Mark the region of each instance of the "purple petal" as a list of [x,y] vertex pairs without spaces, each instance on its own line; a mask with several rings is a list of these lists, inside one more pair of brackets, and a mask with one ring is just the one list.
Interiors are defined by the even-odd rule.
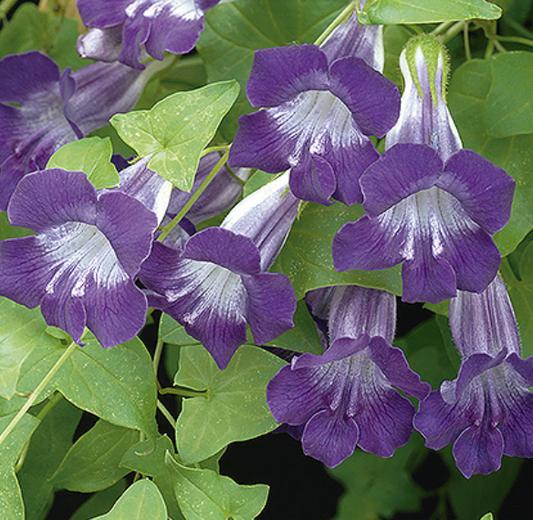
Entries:
[[293,288],[289,280],[285,275],[278,273],[263,273],[251,277],[247,276],[243,277],[243,282],[247,292],[248,301],[245,316],[254,337],[255,343],[260,345],[269,342],[288,330],[294,327],[293,316],[296,309],[296,300]]
[[481,426],[472,426],[463,431],[455,443],[453,450],[453,454],[458,468],[465,477],[469,478],[474,474],[488,474],[498,470],[501,465],[501,460],[503,453],[503,438],[499,429]]
[[229,230],[216,227],[210,227],[199,232],[189,239],[184,249],[183,258],[198,261],[214,263],[239,274],[256,274],[260,272],[260,256],[257,248],[251,239],[242,235],[236,234]]
[[86,26],[103,27],[107,27],[119,24],[126,19],[125,9],[133,0],[114,0],[110,2],[107,0],[78,0],[77,5],[81,18]]
[[327,58],[324,52],[315,45],[304,44],[290,46],[256,50],[252,67],[246,88],[248,99],[254,108],[267,107],[274,107],[290,101],[301,93],[310,90],[328,90],[328,80],[327,73],[328,69]]
[[389,345],[384,338],[378,336],[372,338],[369,344],[369,353],[368,357],[376,364],[390,383],[398,388],[408,395],[414,396],[420,400],[425,399],[431,389],[428,383],[421,382],[419,375],[410,368],[402,350]]
[[[99,197],[97,208],[98,212],[96,222],[98,227],[113,245],[114,251],[122,267],[129,276],[134,277],[138,272],[141,264],[148,256],[152,246],[153,234],[158,223],[156,215],[137,200],[122,193],[102,193]],[[131,233],[134,228],[136,233]]]
[[[240,167],[247,167],[256,168],[269,173],[279,173],[290,168],[289,158],[295,146],[296,139],[288,133],[280,135],[278,131],[278,118],[268,110],[262,109],[255,113],[242,115],[239,119],[239,128],[232,144],[228,164],[231,168]],[[286,120],[286,115],[282,113],[279,117],[283,116]]]
[[311,154],[308,158],[291,169],[290,178],[290,182],[291,190],[295,196],[301,199],[325,205],[331,205],[330,198],[336,190],[337,186],[335,175],[331,165],[324,159],[316,155]]
[[355,222],[345,224],[334,237],[332,251],[334,264],[336,271],[344,271],[354,269],[376,270],[390,268],[402,262],[401,250],[405,240],[405,233],[400,219],[396,218],[393,212],[388,212],[374,220],[365,215]]
[[407,398],[401,396],[398,391],[390,387],[386,381],[380,381],[378,376],[374,375],[378,381],[362,381],[356,405],[354,418],[359,428],[360,436],[357,444],[364,450],[382,457],[391,457],[397,448],[407,443],[413,431],[412,420],[415,413],[415,408]]
[[361,178],[361,186],[364,196],[364,201],[363,205],[368,215],[372,217],[379,215],[409,196],[434,185],[442,171],[443,165],[436,151],[430,146],[410,144],[395,145],[384,153],[381,158],[372,164]]
[[510,217],[511,205],[515,186],[515,182],[504,170],[473,151],[462,149],[450,157],[445,166],[444,171],[437,185],[457,198],[470,217],[489,233],[493,234],[502,229],[507,223]]
[[61,225],[68,221],[77,221],[95,225],[96,219],[95,207],[97,198],[96,191],[83,172],[69,172],[58,169],[51,169],[27,175],[21,180],[11,201],[8,212],[12,225],[29,228],[38,233],[44,231],[53,226]]
[[359,438],[358,426],[353,419],[336,410],[325,409],[314,415],[306,424],[301,440],[304,453],[321,461],[327,466],[331,468],[336,467],[353,453]]
[[58,86],[60,75],[60,71],[58,66],[53,59],[38,51],[31,51],[24,54],[9,55],[0,60],[0,101],[5,102],[22,103],[34,100],[35,96],[46,92],[59,95]]
[[333,63],[330,69],[330,76],[331,92],[340,98],[347,106],[352,113],[359,129],[366,135],[374,135],[381,138],[393,127],[398,118],[400,110],[400,97],[397,86],[359,58],[350,57],[337,60]]

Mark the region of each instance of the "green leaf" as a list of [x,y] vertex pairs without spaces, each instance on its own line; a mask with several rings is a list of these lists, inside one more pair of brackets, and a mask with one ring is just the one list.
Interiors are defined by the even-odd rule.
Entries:
[[[0,508],[3,518],[11,520],[24,520],[24,506],[18,481],[15,472],[15,465],[23,449],[29,440],[33,432],[39,424],[39,420],[29,414],[25,414],[0,447]],[[0,417],[0,432],[4,431],[14,417],[15,414],[3,417]]]
[[54,406],[42,420],[32,437],[27,455],[18,476],[25,505],[26,520],[39,520],[46,517],[47,513],[53,502],[54,488],[48,480],[57,468],[61,460],[71,446],[74,433],[83,412],[64,399],[57,393],[45,406]]
[[493,520],[493,516],[492,513],[487,513],[487,514],[483,516],[480,520]]
[[400,25],[392,25],[385,27],[383,36],[384,40],[385,62],[383,74],[401,88],[403,85],[403,79],[400,71],[399,62],[400,55],[407,42],[412,36],[412,32]]
[[110,138],[101,139],[98,137],[88,137],[65,145],[53,154],[46,167],[49,168],[59,168],[69,171],[81,171],[86,173],[89,181],[94,185],[96,189],[113,187],[119,184],[120,179],[117,171],[111,160],[113,149]]
[[178,478],[175,488],[176,497],[181,510],[186,520],[225,520],[229,519],[238,520],[252,520],[260,513],[265,506],[268,494],[268,486],[264,485],[242,486],[237,484],[228,477],[220,475],[210,470],[188,468],[179,464],[168,451],[165,463],[172,468]]
[[455,71],[450,85],[448,97],[449,106],[465,147],[474,150],[506,170],[516,181],[516,186],[510,220],[506,227],[495,235],[495,242],[503,256],[511,253],[533,227],[533,161],[533,134],[521,135],[504,138],[492,138],[488,135],[485,123],[486,100],[492,84],[491,62],[492,60],[472,60],[465,63]]
[[171,66],[155,74],[150,80],[143,92],[135,108],[138,109],[150,109],[156,103],[169,95],[179,91],[191,90],[202,86],[206,84],[206,75],[205,66],[200,56],[194,54],[180,57]]
[[237,129],[237,120],[239,116],[252,110],[246,98],[245,87],[250,71],[255,50],[297,43],[313,43],[346,5],[346,0],[294,0],[289,2],[285,0],[237,0],[233,2],[219,5],[207,12],[205,29],[200,38],[197,48],[205,63],[209,82],[235,78],[241,86],[241,92],[235,105],[221,125],[220,132],[227,141],[232,141]]
[[519,265],[519,278],[514,272],[510,265],[511,258],[515,253],[504,259],[501,266],[501,271],[514,308],[519,328],[522,345],[522,356],[526,358],[533,355],[533,322],[532,318],[533,314],[533,243],[529,243],[521,257]]
[[139,433],[134,430],[113,425],[101,419],[86,433],[79,438],[62,460],[57,470],[50,479],[55,488],[86,493],[100,491],[113,485],[130,471],[118,466],[127,450],[139,440]]
[[[90,333],[84,337],[85,346],[77,348],[63,365],[43,392],[37,402],[41,401],[57,389],[70,401],[78,407],[114,424],[128,428],[141,430],[149,436],[155,435],[157,430],[155,419],[157,394],[151,357],[138,337],[109,349],[103,349]],[[59,341],[37,344],[22,366],[17,387],[18,393],[27,394],[34,390],[64,351],[66,347]],[[3,402],[0,408],[0,414],[7,414],[20,408],[26,402],[23,397],[13,396],[10,401]]]
[[449,21],[458,21],[474,19],[483,19],[494,20],[500,18],[502,12],[499,7],[484,0],[439,0],[368,0],[358,18],[359,22],[367,25],[380,24],[386,25],[393,24],[411,24],[434,23]]
[[225,370],[220,370],[208,352],[203,348],[194,346],[182,347],[180,355],[180,367],[175,377],[174,384],[198,391],[206,391],[204,395],[184,399],[176,427],[176,441],[179,454],[184,462],[193,463],[206,459],[219,451],[231,442],[250,439],[271,431],[278,426],[271,414],[266,402],[266,385],[285,363],[274,355],[259,348],[244,345],[239,348]]
[[99,515],[104,514],[109,511],[114,504],[126,489],[128,485],[126,479],[123,478],[113,486],[97,493],[95,493],[78,508],[69,520],[90,520]]
[[143,479],[138,481],[131,485],[119,499],[109,513],[95,518],[94,520],[142,520],[146,519],[155,520],[167,520],[167,508],[159,490],[153,482],[147,479]]
[[183,326],[166,314],[162,314],[159,327],[159,340],[175,345],[184,346],[201,345],[201,343],[187,334]]
[[295,327],[284,333],[276,339],[269,342],[269,346],[281,347],[298,352],[309,352],[318,355],[323,354],[323,349],[318,336],[315,324],[308,310],[304,301],[301,300],[297,302],[297,308],[293,318],[294,319]]
[[460,356],[452,341],[447,319],[441,316],[435,316],[416,327],[405,336],[394,339],[394,345],[401,348],[405,353],[411,368],[420,375],[422,380],[430,383],[433,389],[438,389],[444,380],[451,380],[456,379],[460,362]]
[[164,435],[154,440],[148,440],[137,443],[126,452],[121,462],[121,466],[148,476],[152,477],[162,494],[166,503],[169,516],[174,520],[181,520],[183,517],[177,503],[174,491],[174,487],[177,480],[175,472],[165,464],[166,452],[174,453],[174,448],[168,436]]
[[17,238],[34,234],[32,231],[25,228],[12,226],[10,224],[6,212],[0,211],[0,241],[10,238]]
[[392,458],[385,459],[358,449],[339,466],[327,472],[341,482],[346,491],[341,497],[338,504],[336,520],[378,520],[391,517],[398,511],[417,512],[421,505],[422,491],[411,478],[408,468],[411,459],[417,451],[422,449],[423,442],[421,436],[415,433],[407,445],[398,449]]
[[520,51],[496,55],[491,59],[492,75],[491,87],[486,100],[485,123],[488,135],[492,137],[508,137],[518,134],[533,134],[533,53]]
[[0,297],[0,396],[9,399],[13,398],[23,363],[37,346],[45,348],[62,348],[61,343],[45,333],[47,326],[38,309],[28,309],[5,298]]
[[355,271],[337,272],[334,267],[331,253],[333,238],[343,224],[356,220],[365,213],[360,205],[348,207],[338,202],[328,207],[312,203],[308,203],[303,211],[301,216],[293,225],[287,241],[271,270],[283,273],[288,276],[294,288],[298,300],[302,298],[307,291],[327,286],[353,284],[385,290],[400,296],[402,284],[399,267],[378,271]]
[[193,91],[179,92],[165,98],[148,111],[136,111],[125,114],[116,114],[110,121],[123,140],[135,149],[140,156],[153,155],[147,165],[181,190],[191,191],[201,152],[213,137],[222,118],[232,106],[239,92],[239,85],[232,80],[224,82],[214,83]]
[[41,50],[55,60],[61,68],[72,67],[76,70],[85,66],[90,62],[81,58],[76,51],[75,46],[78,35],[76,22],[62,16],[52,16],[38,10],[37,6],[29,2],[25,2],[18,8],[9,24],[4,26],[0,34],[0,58],[10,54],[21,53],[33,50]]

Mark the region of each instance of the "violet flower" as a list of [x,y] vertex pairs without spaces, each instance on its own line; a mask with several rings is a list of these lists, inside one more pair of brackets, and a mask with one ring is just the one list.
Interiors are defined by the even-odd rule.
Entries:
[[143,293],[135,284],[135,278],[143,261],[149,254],[157,221],[156,215],[137,200],[123,193],[113,192],[97,192],[84,173],[50,169],[29,174],[20,181],[9,204],[8,215],[12,225],[25,227],[34,231],[37,235],[1,241],[0,246],[0,294],[30,308],[40,305],[42,314],[48,324],[61,328],[79,342],[86,326],[92,331],[103,347],[111,347],[133,338],[145,324],[147,301]]
[[327,314],[328,335],[322,337],[330,344],[321,356],[306,353],[292,359],[291,363],[283,367],[267,386],[267,402],[275,419],[294,427],[303,426],[301,441],[304,453],[324,462],[329,467],[335,467],[352,454],[356,446],[382,457],[390,457],[398,447],[406,444],[413,430],[412,423],[415,408],[395,387],[422,400],[429,392],[429,384],[421,382],[419,376],[410,369],[401,349],[391,347],[394,334],[396,311],[395,296],[382,291],[354,286],[340,286],[332,288],[319,289],[307,294],[306,300],[314,317],[320,324]]
[[447,73],[444,51],[436,40],[423,38],[412,42],[402,55],[401,64],[406,83],[399,125],[392,129],[383,155],[365,171],[360,180],[366,214],[357,221],[343,226],[333,240],[333,259],[336,270],[364,269],[371,270],[390,268],[402,262],[403,300],[408,302],[425,301],[436,303],[456,295],[457,289],[476,292],[482,292],[494,277],[499,267],[501,256],[490,236],[504,227],[509,218],[515,182],[505,171],[471,150],[460,149],[460,142],[444,102],[444,79]]
[[305,200],[328,204],[330,197],[350,205],[363,200],[358,181],[365,168],[380,157],[368,135],[383,137],[396,121],[399,113],[399,96],[396,86],[360,58],[346,57],[329,64],[326,52],[314,45],[304,44],[256,51],[246,90],[250,102],[254,108],[267,107],[253,113],[241,116],[237,133],[230,152],[229,165],[253,167],[273,174],[290,169],[290,186],[295,195]]
[[216,5],[218,0],[78,0],[77,5],[84,24],[91,28],[86,34],[79,37],[77,47],[78,52],[82,57],[108,61],[117,60],[135,69],[143,69],[145,65],[141,61],[143,45],[149,55],[158,60],[163,60],[164,50],[176,54],[186,54],[194,48],[204,27],[205,12]]
[[207,228],[193,235],[180,251],[156,241],[149,257],[142,266],[139,278],[147,288],[150,305],[164,311],[183,325],[188,334],[199,340],[212,355],[220,368],[226,367],[236,349],[246,341],[246,323],[248,323],[257,344],[266,343],[292,327],[292,319],[296,306],[294,291],[287,277],[278,273],[267,273],[284,243],[298,210],[299,201],[288,189],[288,174],[285,174],[247,197],[231,210],[220,227]]
[[[379,72],[383,72],[384,64],[383,25],[359,25],[355,10],[347,21],[335,28],[320,46],[322,50],[326,53],[329,63],[333,63],[336,59],[347,57],[355,57],[363,59],[369,66]],[[364,6],[365,0],[359,3],[361,10]]]
[[533,384],[533,356],[525,360],[520,358],[521,345],[515,315],[503,281],[497,276],[482,294],[458,291],[458,296],[450,301],[449,318],[453,339],[462,357],[462,363],[456,380],[443,382],[439,390],[432,391],[426,400],[422,402],[414,420],[415,428],[426,438],[426,446],[437,450],[453,442],[453,453],[457,466],[464,476],[469,478],[474,474],[488,474],[500,468],[502,455],[533,458],[533,394],[530,389]]
[[0,61],[0,210],[6,210],[9,199],[18,182],[27,173],[45,168],[48,161],[55,151],[65,144],[87,135],[97,129],[105,126],[114,113],[130,111],[137,102],[150,76],[167,64],[152,63],[143,73],[118,64],[95,63],[73,73],[68,68],[61,73],[58,66],[52,59],[37,51],[7,56]]

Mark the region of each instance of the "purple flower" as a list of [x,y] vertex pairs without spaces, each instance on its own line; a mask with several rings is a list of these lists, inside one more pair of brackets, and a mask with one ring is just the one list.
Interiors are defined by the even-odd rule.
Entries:
[[[454,126],[449,126],[450,118],[443,100],[444,61],[441,53],[434,56],[434,81],[416,80],[422,96],[416,88],[409,87],[402,98],[402,116],[387,141],[389,147],[379,159],[367,168],[360,180],[366,214],[357,221],[343,226],[333,240],[333,259],[336,270],[364,269],[371,270],[390,268],[402,262],[403,300],[408,302],[421,301],[438,302],[456,295],[457,289],[478,292],[482,292],[494,277],[500,265],[500,254],[490,236],[504,227],[509,218],[515,182],[505,171],[471,150],[461,149]],[[430,64],[416,69],[427,75]],[[416,51],[415,58],[424,61],[425,55]],[[410,78],[404,58],[404,74]],[[441,94],[433,96],[434,91]]]
[[0,294],[30,308],[40,305],[47,324],[59,327],[71,335],[74,341],[79,342],[86,326],[92,331],[103,347],[111,347],[133,338],[145,324],[147,301],[142,291],[135,286],[135,278],[143,261],[149,254],[158,217],[136,199],[119,192],[97,192],[84,173],[51,169],[29,174],[20,181],[9,204],[8,215],[12,225],[25,227],[34,231],[37,235],[2,241],[0,245]]
[[266,107],[257,112],[240,116],[238,130],[230,153],[229,166],[244,166],[258,168],[266,172],[275,173],[291,169],[290,178],[291,191],[299,198],[329,205],[330,197],[350,205],[362,201],[358,180],[363,171],[379,156],[368,135],[383,136],[395,124],[399,110],[399,97],[397,87],[360,58],[350,57],[339,59],[329,65],[327,54],[317,46],[306,44],[256,51],[246,91],[253,108]]
[[77,49],[82,57],[110,61],[117,60],[135,69],[143,69],[145,65],[141,62],[142,44],[150,56],[159,60],[163,60],[164,50],[176,54],[185,54],[194,48],[204,27],[205,12],[216,5],[218,0],[78,0],[77,5],[84,24],[92,28],[78,39]]
[[450,326],[454,341],[462,357],[462,363],[456,380],[443,382],[440,389],[434,391],[422,402],[414,420],[415,427],[426,438],[426,446],[437,450],[453,442],[453,453],[457,466],[464,476],[469,478],[474,474],[488,474],[500,468],[502,455],[533,458],[533,394],[529,389],[533,384],[533,356],[525,360],[520,358],[520,340],[514,312],[503,281],[497,276],[482,294],[459,291],[457,297],[451,300],[449,312]]
[[187,333],[199,340],[212,355],[220,368],[226,367],[236,349],[246,341],[246,323],[248,323],[257,344],[267,343],[293,326],[292,317],[296,307],[294,292],[288,278],[281,274],[267,272],[282,247],[297,213],[299,201],[287,188],[288,175],[285,174],[244,199],[230,212],[219,228],[207,228],[193,235],[181,250],[156,242],[150,256],[143,265],[139,277],[148,290],[149,301],[151,305],[164,311],[183,325]]
[[[354,11],[347,21],[335,28],[332,32],[320,46],[327,56],[330,63],[340,58],[349,57],[355,57],[363,59],[369,66],[379,72],[383,72],[384,64],[383,25],[360,25],[357,20],[356,12]],[[363,8],[365,1],[361,2]]]
[[0,61],[0,210],[6,210],[10,198],[18,182],[27,173],[45,168],[48,161],[55,151],[65,144],[85,136],[108,123],[109,118],[118,112],[126,112],[132,109],[151,75],[163,66],[159,63],[152,65],[144,72],[135,71],[118,63],[112,64],[95,63],[72,73],[69,68],[60,73],[59,67],[52,59],[37,51],[32,51],[25,54],[7,56]]
[[304,452],[331,467],[336,466],[353,453],[356,446],[382,457],[390,457],[398,447],[406,444],[413,430],[412,419],[415,412],[414,406],[393,387],[423,400],[430,388],[409,367],[401,350],[390,346],[393,340],[396,314],[396,301],[394,296],[382,291],[354,286],[340,286],[335,288],[319,289],[307,294],[306,299],[314,316],[323,317],[327,315],[329,346],[321,356],[306,353],[292,359],[292,363],[282,368],[267,386],[267,402],[275,419],[280,422],[304,427],[301,440]]

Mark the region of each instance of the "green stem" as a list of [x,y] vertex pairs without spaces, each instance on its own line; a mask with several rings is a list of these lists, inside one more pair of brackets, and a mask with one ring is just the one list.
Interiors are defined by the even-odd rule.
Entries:
[[494,45],[497,50],[502,53],[506,53],[507,51],[503,45],[497,40],[499,39],[493,39]]
[[160,400],[157,400],[157,407],[161,412],[167,420],[172,427],[174,430],[176,426],[176,421],[165,406],[161,402]]
[[238,183],[242,186],[245,186],[247,182],[241,179],[226,165],[226,169],[232,178]]
[[216,175],[224,165],[227,162],[229,153],[226,152],[217,163],[209,174],[204,180],[199,187],[172,221],[162,228],[162,232],[157,240],[162,242],[182,219],[200,196],[205,190]]
[[456,23],[457,22],[450,21],[446,21],[448,22],[443,22],[438,25],[434,30],[430,32],[431,35],[436,36],[443,34],[446,31]]
[[441,37],[441,42],[446,43],[458,34],[463,30],[464,23],[465,22],[461,21],[453,24]]
[[484,59],[488,59],[492,56],[494,49],[494,40],[492,39],[490,39],[487,45],[484,56]]
[[463,30],[464,38],[465,56],[467,61],[471,61],[472,57],[469,39],[469,24],[468,22],[464,22]]
[[166,395],[170,394],[179,396],[184,397],[195,397],[204,396],[205,398],[206,392],[204,391],[200,391],[190,390],[178,388],[161,388],[158,392],[162,395]]
[[164,342],[160,340],[158,340],[156,346],[155,353],[154,351],[153,365],[154,375],[158,386],[159,388],[158,377],[158,370],[164,344]]
[[522,44],[528,46],[533,46],[533,40],[526,38],[509,36],[505,36],[495,35],[494,39],[495,39],[499,41],[509,42]]
[[315,45],[320,46],[334,30],[337,27],[348,20],[348,19],[356,8],[355,2],[350,2],[350,3],[321,34],[314,43]]
[[230,145],[222,145],[218,146],[215,146],[204,149],[200,157],[203,157],[210,153],[215,152],[221,151],[224,152],[228,152],[230,148]]
[[5,19],[10,11],[15,5],[17,2],[17,0],[4,0],[0,1],[0,19]]
[[73,341],[57,361],[32,393],[26,402],[0,436],[0,446],[4,442],[20,421],[25,414],[35,402],[48,384],[63,364],[70,356],[77,346],[78,345]]
[[[55,406],[58,402],[62,400],[62,395],[56,392],[48,401],[48,402],[41,410],[36,417],[41,422]],[[26,444],[15,466],[15,474],[19,471],[23,465],[29,449],[31,438]]]

